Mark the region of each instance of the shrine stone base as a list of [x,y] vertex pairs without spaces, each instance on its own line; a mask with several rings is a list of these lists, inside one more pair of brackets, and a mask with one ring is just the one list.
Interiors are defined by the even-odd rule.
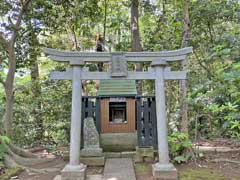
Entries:
[[155,180],[178,180],[178,178],[177,169],[173,166],[175,165],[168,163],[170,164],[161,164],[157,163],[152,165],[152,170],[153,176]]
[[105,162],[105,160],[104,156],[99,156],[101,157],[80,157],[80,162],[87,165],[88,166],[104,166]]
[[86,167],[88,166],[81,164],[83,165],[74,166],[68,165],[67,164],[61,172],[61,180],[85,180],[86,176]]

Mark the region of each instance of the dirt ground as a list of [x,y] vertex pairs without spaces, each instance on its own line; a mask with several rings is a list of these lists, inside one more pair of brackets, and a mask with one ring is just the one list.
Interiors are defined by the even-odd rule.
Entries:
[[[240,180],[240,151],[232,151],[223,153],[211,152],[205,153],[202,159],[195,162],[190,160],[188,163],[180,164],[174,164],[178,170],[180,180]],[[66,162],[59,158],[56,158],[50,162],[46,162],[32,167],[38,169],[52,169],[53,172],[38,173],[34,173],[23,171],[15,180],[51,180],[58,174],[60,174],[60,170],[65,166]],[[151,169],[151,163],[135,163],[135,169],[137,180],[153,180]],[[198,145],[205,146],[211,146],[216,147],[216,146],[236,148],[240,147],[239,141],[232,141],[221,139],[216,140],[208,141],[202,141],[194,142]],[[103,167],[89,167],[87,170],[87,174],[103,174]],[[220,159],[220,162],[216,161]]]
[[[219,139],[207,140],[199,140],[193,143],[195,145],[207,147],[227,147],[233,150],[238,149],[238,151],[224,152],[225,153],[213,152],[203,153],[203,156],[201,160],[197,160],[196,162],[192,161],[182,164],[175,164],[175,166],[178,170],[180,180],[240,180],[240,140],[235,140],[223,139]],[[135,168],[136,172],[137,180],[153,180],[151,169],[151,164],[142,163],[140,164],[136,164]]]

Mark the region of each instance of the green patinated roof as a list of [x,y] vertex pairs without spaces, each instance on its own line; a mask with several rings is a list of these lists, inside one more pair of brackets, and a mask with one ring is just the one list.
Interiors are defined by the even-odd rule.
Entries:
[[101,80],[100,82],[99,89],[97,93],[97,96],[116,96],[120,95],[129,96],[135,96],[137,93],[136,89],[136,85],[135,80]]

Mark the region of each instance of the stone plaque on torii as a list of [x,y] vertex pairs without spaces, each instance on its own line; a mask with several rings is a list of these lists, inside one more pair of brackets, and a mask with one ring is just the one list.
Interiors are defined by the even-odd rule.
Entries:
[[[155,80],[156,116],[157,114],[157,130],[158,148],[159,162],[153,165],[153,177],[161,179],[172,175],[177,177],[177,172],[174,166],[170,163],[167,136],[167,125],[165,101],[164,80],[177,80],[186,79],[186,71],[172,71],[168,66],[169,62],[181,61],[185,60],[188,54],[192,53],[192,47],[189,47],[172,51],[150,52],[116,52],[112,53],[102,52],[79,52],[63,51],[46,48],[44,50],[45,54],[51,59],[55,61],[68,63],[72,66],[64,72],[51,72],[51,79],[66,80],[72,80],[72,101],[70,147],[70,159],[69,164],[62,170],[62,180],[75,180],[77,179],[84,180],[86,166],[79,161],[80,157],[81,123],[81,114],[82,80],[103,80],[118,79],[141,80]],[[82,66],[87,62],[94,63],[104,62],[109,64],[109,72],[92,72],[85,70]],[[146,71],[127,71],[127,62],[151,62],[151,67]]]

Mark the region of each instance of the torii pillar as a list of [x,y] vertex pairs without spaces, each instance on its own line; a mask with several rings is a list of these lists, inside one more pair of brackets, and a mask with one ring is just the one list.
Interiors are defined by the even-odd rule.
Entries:
[[177,171],[173,164],[172,165],[169,161],[168,139],[167,127],[166,108],[165,96],[164,79],[164,70],[167,65],[167,62],[163,60],[164,61],[153,61],[151,65],[154,70],[155,76],[155,90],[156,106],[157,126],[158,148],[159,161],[155,164],[152,165],[152,172],[155,179],[171,179],[173,180],[178,179]]
[[81,126],[81,105],[82,91],[81,74],[82,68],[79,64],[75,65],[74,63],[73,67],[72,76],[72,103],[71,120],[71,124],[70,145],[70,158],[69,162],[62,171],[62,177],[61,175],[62,180],[85,180],[86,165],[80,163],[80,154]]

